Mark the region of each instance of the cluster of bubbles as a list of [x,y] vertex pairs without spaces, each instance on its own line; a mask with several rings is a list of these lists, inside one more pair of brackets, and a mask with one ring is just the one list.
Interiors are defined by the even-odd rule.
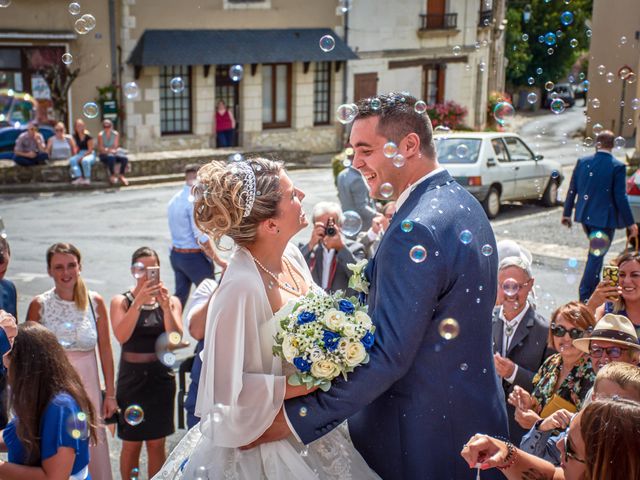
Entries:
[[319,43],[320,49],[325,52],[329,52],[333,50],[335,47],[335,42],[336,44],[334,37],[330,35],[325,35],[320,38]]
[[589,253],[595,256],[601,256],[605,255],[609,248],[610,244],[610,238],[605,232],[598,230],[592,232],[589,236]]
[[144,411],[140,405],[133,404],[127,407],[124,412],[124,419],[126,423],[132,426],[137,426],[141,424],[144,420]]
[[74,30],[80,35],[84,35],[88,33],[96,27],[96,21],[95,17],[91,14],[85,14],[78,18],[75,22],[74,26]]

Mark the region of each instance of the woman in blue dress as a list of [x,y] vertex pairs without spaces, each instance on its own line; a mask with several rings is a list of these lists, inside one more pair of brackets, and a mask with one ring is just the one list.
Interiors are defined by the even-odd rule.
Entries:
[[96,442],[95,413],[79,376],[68,360],[63,349],[52,332],[36,322],[29,321],[21,324],[11,352],[3,358],[8,371],[8,383],[10,387],[10,404],[15,416],[0,434],[0,447],[8,452],[8,462],[0,462],[0,479],[13,480],[67,478],[74,480],[91,479],[88,471],[89,457],[89,442]]

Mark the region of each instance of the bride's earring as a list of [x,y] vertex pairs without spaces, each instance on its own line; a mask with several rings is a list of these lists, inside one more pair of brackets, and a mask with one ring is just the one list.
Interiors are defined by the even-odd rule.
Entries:
[[279,233],[280,233],[280,229],[277,229],[276,232]]

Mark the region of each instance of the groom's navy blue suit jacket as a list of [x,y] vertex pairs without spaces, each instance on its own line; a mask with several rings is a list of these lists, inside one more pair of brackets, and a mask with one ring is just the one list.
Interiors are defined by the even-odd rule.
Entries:
[[[492,229],[480,204],[445,171],[436,174],[419,184],[394,216],[367,271],[371,284],[368,300],[369,312],[377,329],[369,363],[356,369],[346,382],[338,377],[330,390],[285,401],[286,417],[305,444],[321,437],[348,418],[352,440],[370,466],[384,479],[452,480],[474,479],[475,475],[459,455],[464,445],[475,432],[507,437],[507,421],[503,390],[494,369],[492,354],[492,314],[497,288],[497,250]],[[455,319],[459,327],[458,336],[448,341],[439,334],[439,327],[445,319]],[[421,244],[427,251],[427,259],[417,264],[410,256],[410,249]],[[465,229],[472,234],[471,242],[465,244],[459,238]],[[495,470],[482,473],[483,478],[502,478]],[[486,257],[481,251],[483,245],[490,245],[494,252]],[[405,220],[412,221],[412,229],[400,227]],[[300,415],[301,407],[306,407],[306,414]]]

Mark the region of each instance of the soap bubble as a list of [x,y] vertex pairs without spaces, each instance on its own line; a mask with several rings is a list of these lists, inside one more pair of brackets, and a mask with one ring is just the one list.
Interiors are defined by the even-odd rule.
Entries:
[[301,417],[305,417],[306,416],[308,411],[306,406],[305,408],[304,406],[299,408],[299,414]]
[[628,66],[624,66],[618,71],[618,75],[621,80],[625,80],[631,72],[631,71]]
[[185,90],[185,85],[184,80],[180,77],[175,77],[171,79],[170,84],[170,89],[171,89],[173,93],[180,93]]
[[628,40],[629,39],[625,36],[621,36],[620,38],[619,45],[621,46],[627,44]]
[[572,38],[569,43],[572,49],[577,47],[579,43],[577,39],[573,38]]
[[382,103],[379,98],[373,98],[372,100],[371,98],[370,105],[372,110],[376,111],[380,109],[382,105]]
[[550,110],[555,114],[560,114],[564,112],[566,107],[564,102],[561,98],[556,98],[551,102],[550,106]]
[[460,241],[464,244],[467,245],[472,242],[473,237],[472,233],[468,230],[464,230],[460,233],[459,237]]
[[533,77],[529,77],[527,80],[527,82],[529,85],[533,85],[535,83],[535,79]]
[[390,198],[393,194],[393,186],[389,183],[383,183],[380,187],[380,191],[379,191],[381,196],[386,199]]
[[626,145],[626,141],[624,137],[620,136],[619,136],[614,139],[614,147],[619,149],[624,147]]
[[243,66],[239,64],[238,64],[231,66],[229,70],[229,76],[232,81],[237,82],[241,80],[242,79],[244,70],[243,71]]
[[407,219],[406,219],[401,222],[401,230],[406,233],[408,233],[412,231],[414,226],[413,222],[411,220]]
[[136,426],[141,424],[144,419],[144,412],[141,406],[137,405],[129,405],[125,410],[124,414],[124,418],[127,423],[132,426]]
[[631,101],[630,105],[633,110],[637,110],[640,109],[640,98],[635,98]]
[[484,244],[481,249],[481,253],[485,256],[491,256],[493,253],[493,247],[489,244]]
[[453,47],[452,51],[454,56],[458,56],[461,54],[462,48],[458,45],[457,45]]
[[544,39],[545,43],[550,46],[556,44],[556,34],[555,34],[552,32],[547,32],[549,33],[545,34]]
[[595,135],[597,135],[603,130],[603,126],[599,123],[597,123],[593,125],[592,130]]
[[211,417],[214,423],[221,423],[226,415],[228,409],[225,405],[220,403],[219,403],[214,404],[214,405]]
[[352,237],[356,235],[361,231],[363,223],[361,218],[359,214],[354,211],[350,210],[343,212],[341,228],[343,233],[348,237]]
[[355,118],[357,116],[358,110],[357,106],[352,103],[350,104],[343,104],[339,106],[336,112],[336,116],[339,122],[343,124],[347,124],[352,122]]
[[612,73],[614,72],[608,72],[605,77],[607,82],[607,83],[612,84],[615,79],[615,75]]
[[544,86],[545,90],[549,92],[551,92],[553,89],[555,85],[554,84],[552,81],[547,81]]
[[94,29],[96,25],[96,21],[95,17],[91,14],[85,14],[80,17],[84,20],[87,32],[92,30]]
[[602,76],[603,75],[606,73],[606,67],[602,64],[597,67],[597,73]]
[[582,84],[582,87],[585,92],[589,91],[590,83],[589,81],[585,79]]
[[320,38],[319,45],[322,51],[327,52],[328,52],[332,51],[335,47],[335,39],[330,35],[325,35]]
[[606,254],[609,248],[610,244],[610,238],[605,232],[598,230],[592,232],[589,236],[589,253],[595,256],[602,256]]
[[468,364],[466,363],[461,363],[460,366],[460,370],[465,371],[469,370],[468,369]]
[[525,33],[522,36],[522,40],[526,42],[527,40],[528,42],[529,36],[529,35]]
[[145,267],[145,265],[141,262],[136,262],[132,264],[131,269],[132,276],[136,279],[139,279],[145,277],[146,272]]
[[530,92],[527,96],[527,102],[531,104],[533,104],[537,103],[538,99],[538,97],[537,93],[533,92]]
[[90,435],[90,431],[88,419],[87,414],[81,411],[79,412],[73,412],[69,414],[66,420],[66,429],[68,434],[75,440],[84,440],[88,439]]
[[480,71],[483,72],[485,71],[486,67],[486,62],[482,61],[478,64],[478,66]]
[[567,26],[573,23],[574,17],[573,13],[569,11],[566,11],[561,14],[560,18],[561,22],[564,26]]
[[383,147],[383,154],[388,158],[392,158],[398,153],[398,149],[397,145],[393,142],[387,142]]
[[447,134],[451,133],[451,129],[449,127],[441,125],[437,125],[433,130],[435,135],[436,134]]
[[460,158],[465,158],[468,154],[468,149],[467,145],[463,144],[461,144],[456,147],[456,155]]
[[69,13],[73,15],[77,15],[80,13],[81,9],[81,7],[79,3],[77,2],[71,2],[70,4],[69,2],[68,9]]
[[503,126],[507,123],[512,120],[515,115],[515,110],[513,106],[508,102],[500,102],[495,105],[493,112],[494,117],[496,121],[499,125]]
[[589,137],[585,137],[583,141],[583,146],[586,147],[592,147],[594,143],[593,138]]
[[83,35],[88,33],[89,31],[85,19],[81,17],[76,20],[74,24],[74,29],[78,34]]
[[519,290],[520,286],[516,280],[512,278],[507,278],[501,285],[502,290],[506,296],[511,297],[516,296]]
[[138,467],[134,467],[131,471],[129,480],[138,480],[139,476],[139,469]]
[[423,114],[427,111],[427,106],[426,102],[420,100],[415,103],[414,108],[415,112],[419,114]]
[[450,340],[454,339],[458,336],[460,328],[458,323],[456,319],[452,318],[444,318],[440,323],[438,329],[440,336],[446,340]]
[[541,75],[543,73],[543,69],[540,67],[539,66],[536,70],[537,75]]
[[406,162],[406,160],[404,156],[400,154],[397,154],[397,155],[393,157],[393,163],[395,167],[400,168],[404,166]]
[[554,49],[550,47],[550,48],[547,49],[547,51],[548,55],[552,55],[554,53]]
[[72,54],[68,53],[64,53],[62,56],[62,63],[66,65],[70,65],[73,61],[73,57]]
[[411,260],[415,263],[422,263],[427,257],[427,252],[425,248],[421,245],[416,245],[411,248],[409,253]]
[[588,29],[585,31],[585,35],[588,37],[586,38],[591,38],[592,34],[592,30],[591,29]]
[[99,113],[99,109],[98,105],[94,102],[88,102],[84,104],[83,109],[83,114],[88,118],[92,119],[97,117]]
[[139,90],[138,86],[136,82],[127,82],[124,86],[123,90],[126,97],[126,98],[131,100],[137,98],[139,94]]

